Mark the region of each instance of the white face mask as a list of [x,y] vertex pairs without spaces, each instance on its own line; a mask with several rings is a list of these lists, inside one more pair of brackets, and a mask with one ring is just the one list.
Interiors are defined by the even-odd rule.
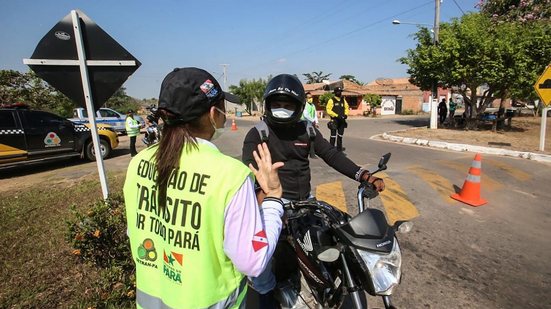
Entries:
[[294,111],[283,108],[273,108],[271,109],[272,115],[276,118],[280,118],[282,119],[289,118],[293,115]]
[[[225,131],[225,127],[226,123],[225,120],[222,128],[217,128],[216,125],[215,121],[211,118],[210,119],[211,123],[214,129],[215,130],[213,135],[210,140],[212,141],[218,139]],[[225,115],[226,115],[226,113],[219,109],[220,108],[215,107],[216,110]]]

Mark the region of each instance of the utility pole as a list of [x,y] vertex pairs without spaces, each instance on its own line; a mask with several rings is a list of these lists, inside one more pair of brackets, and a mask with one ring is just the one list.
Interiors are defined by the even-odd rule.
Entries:
[[[437,116],[438,86],[436,81],[433,81],[433,85],[431,90],[430,103],[430,124],[429,129],[437,129]],[[433,45],[438,47],[439,37],[439,33],[440,11],[440,4],[441,0],[435,0],[435,15],[433,31]]]
[[227,84],[227,76],[226,67],[230,65],[228,64],[221,64],[219,65],[223,66],[223,87],[224,85],[223,90],[226,91],[227,91],[226,82]]
[[439,39],[439,33],[440,13],[440,6],[441,0],[435,0],[435,14],[434,27],[433,32],[434,30],[434,36],[433,41],[434,45],[438,45]]

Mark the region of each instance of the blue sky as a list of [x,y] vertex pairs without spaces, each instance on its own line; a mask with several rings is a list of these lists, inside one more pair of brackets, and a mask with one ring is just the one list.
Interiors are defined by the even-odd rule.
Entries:
[[[137,98],[157,97],[162,79],[174,67],[196,66],[208,70],[223,84],[223,64],[227,64],[227,85],[236,84],[242,79],[264,78],[281,73],[301,74],[316,71],[330,72],[332,81],[345,74],[353,75],[362,82],[368,82],[380,77],[406,77],[407,67],[397,62],[398,58],[404,56],[407,49],[416,46],[411,34],[416,31],[416,25],[393,25],[391,20],[396,19],[406,22],[433,24],[434,20],[434,0],[340,0],[336,1],[284,0],[181,1],[171,0],[144,1],[64,0],[52,1],[0,0],[0,69],[12,69],[25,72],[29,69],[21,60],[30,57],[40,39],[61,19],[73,9],[80,9],[138,59],[143,65],[124,83],[128,94]],[[441,23],[460,16],[465,12],[474,11],[477,0],[444,0],[441,4]]]

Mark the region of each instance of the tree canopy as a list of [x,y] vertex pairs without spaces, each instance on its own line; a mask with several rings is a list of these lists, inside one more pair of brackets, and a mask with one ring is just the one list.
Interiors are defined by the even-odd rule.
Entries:
[[[20,102],[26,104],[33,109],[49,111],[64,117],[70,117],[76,105],[64,95],[38,77],[34,72],[30,71],[26,73],[22,73],[14,70],[0,70],[0,104],[11,104]],[[140,105],[136,100],[128,96],[124,87],[121,87],[104,105],[123,113],[130,109],[137,110]]]
[[551,17],[551,1],[547,0],[481,0],[478,5],[482,13],[490,17],[495,21],[504,21],[524,23],[534,21],[550,21]]
[[324,108],[327,104],[327,103],[330,99],[334,98],[334,96],[333,92],[327,92],[319,96],[319,105]]
[[[420,29],[414,36],[418,42],[416,48],[407,51],[407,56],[399,59],[400,62],[409,66],[410,81],[424,90],[430,90],[433,84],[444,87],[457,89],[463,95],[466,104],[472,107],[473,116],[485,109],[494,98],[527,98],[535,96],[532,86],[551,58],[551,24],[543,22],[534,22],[529,25],[512,22],[494,23],[489,16],[479,13],[470,13],[441,26],[438,46],[433,44],[429,30],[425,28]],[[476,90],[483,85],[485,89],[484,93],[479,97]],[[478,98],[480,103],[477,108]]]
[[380,95],[374,94],[366,94],[363,96],[363,100],[364,100],[372,107],[376,107],[380,106],[382,101],[382,97]]
[[338,78],[340,79],[344,79],[355,83],[359,85],[363,85],[363,82],[360,81],[356,79],[356,77],[352,75],[343,75]]
[[70,116],[74,107],[72,103],[67,97],[56,90],[37,76],[34,72],[30,71],[26,73],[21,73],[14,70],[0,70],[0,104],[24,103],[33,109],[46,110],[65,117]]
[[333,73],[331,73],[325,74],[321,71],[318,72],[304,73],[301,75],[305,76],[307,85],[308,84],[319,83],[323,82],[323,80],[328,80],[330,75]]
[[239,81],[239,85],[230,85],[229,88],[230,92],[238,96],[243,104],[245,104],[245,110],[247,113],[252,114],[252,112],[255,108],[256,105],[256,110],[262,111],[262,100],[265,89],[268,81],[261,78],[257,79],[259,80],[254,79],[250,81],[244,79]]

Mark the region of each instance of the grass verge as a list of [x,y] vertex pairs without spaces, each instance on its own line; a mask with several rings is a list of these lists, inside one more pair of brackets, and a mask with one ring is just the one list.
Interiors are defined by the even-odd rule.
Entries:
[[[86,308],[89,300],[94,298],[94,287],[99,279],[96,269],[80,262],[77,257],[73,255],[71,246],[65,239],[68,219],[74,219],[69,207],[74,204],[77,210],[84,211],[93,202],[102,199],[101,189],[98,179],[87,179],[78,183],[52,185],[47,182],[22,191],[3,192],[0,196],[0,230],[2,231],[0,257],[0,308],[36,308],[40,307],[59,308]],[[125,174],[121,173],[109,175],[110,192],[121,192]]]

